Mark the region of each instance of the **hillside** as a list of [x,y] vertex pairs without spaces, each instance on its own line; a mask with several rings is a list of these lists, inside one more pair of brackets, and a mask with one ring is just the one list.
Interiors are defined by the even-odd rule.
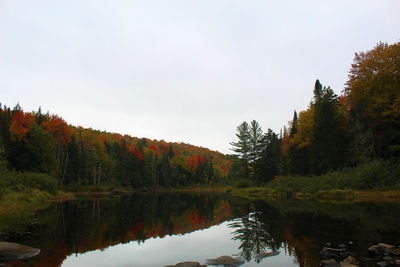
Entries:
[[[84,128],[70,125],[57,115],[47,113],[43,114],[40,108],[37,112],[26,112],[17,104],[13,109],[6,106],[0,107],[0,149],[2,156],[0,170],[7,179],[3,179],[4,188],[10,187],[18,191],[20,188],[34,186],[47,191],[67,187],[78,190],[82,186],[98,186],[105,185],[119,187],[139,188],[179,186],[205,184],[212,184],[228,176],[231,162],[226,155],[205,148],[183,143],[170,143],[163,140],[153,140]],[[41,173],[28,184],[25,178],[14,179],[22,173]]]

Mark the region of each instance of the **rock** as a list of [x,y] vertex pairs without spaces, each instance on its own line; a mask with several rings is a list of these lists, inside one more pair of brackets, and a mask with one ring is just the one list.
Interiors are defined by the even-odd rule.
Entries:
[[368,249],[368,253],[375,256],[377,255],[386,253],[387,255],[391,253],[395,247],[395,246],[383,243],[379,243],[376,245],[374,245],[369,248]]
[[272,252],[267,252],[261,253],[256,255],[255,258],[259,260],[262,259],[269,257],[278,255],[281,252],[279,251],[274,251]]
[[352,263],[341,262],[339,266],[342,267],[360,267],[358,265],[350,264]]
[[354,245],[354,242],[353,241],[349,241],[348,244],[350,245]]
[[332,245],[330,244],[332,243],[329,242],[325,243],[326,248],[327,247],[330,247]]
[[343,252],[343,250],[342,249],[338,249],[326,247],[325,247],[321,250],[321,254],[327,257],[339,257]]
[[0,262],[6,262],[11,261],[20,260],[28,258],[35,256],[40,253],[40,249],[34,248],[20,244],[7,242],[0,242]]
[[382,266],[386,266],[387,265],[386,261],[381,261],[376,263],[378,264],[376,265]]
[[400,248],[393,248],[392,250],[392,254],[397,255],[395,256],[400,256]]
[[350,263],[356,265],[358,264],[357,260],[353,257],[351,256],[349,256],[343,260],[343,262],[348,263]]
[[384,255],[383,260],[387,261],[391,261],[393,258],[390,256],[385,256]]
[[356,267],[359,265],[357,265],[358,263],[354,257],[350,256],[349,256],[346,258],[341,262],[340,263],[340,267]]
[[320,266],[325,267],[338,267],[339,265],[336,261],[335,259],[326,259],[328,260],[324,260],[320,261]]
[[208,259],[207,262],[208,265],[227,265],[238,266],[242,265],[245,261],[243,261],[240,257],[234,258],[233,258],[229,256],[223,256],[213,259]]
[[206,265],[202,265],[198,262],[194,262],[186,261],[188,262],[184,262],[178,263],[174,265],[167,265],[163,267],[206,267]]
[[339,244],[338,247],[341,248],[345,248],[347,246],[344,244]]
[[368,254],[371,255],[375,256],[381,253],[381,248],[377,245],[372,245],[374,246],[370,246],[368,249]]
[[383,250],[383,251],[387,253],[391,253],[393,249],[394,247],[395,249],[395,246],[383,243],[378,243],[378,247],[379,245]]

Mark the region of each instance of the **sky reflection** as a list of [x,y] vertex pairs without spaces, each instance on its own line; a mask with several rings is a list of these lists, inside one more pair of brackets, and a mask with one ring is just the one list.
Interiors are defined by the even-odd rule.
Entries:
[[[225,255],[230,255],[239,253],[240,242],[232,240],[233,234],[233,229],[228,226],[230,222],[224,222],[222,224],[183,235],[167,236],[163,238],[154,238],[147,240],[143,243],[133,242],[126,244],[121,244],[110,247],[102,251],[98,250],[93,251],[82,254],[71,255],[63,262],[62,266],[161,266],[186,261],[196,261],[205,264],[207,259],[214,258]],[[242,265],[243,266],[299,266],[294,263],[295,257],[287,255],[282,249],[279,255],[265,259],[259,264],[253,261]]]

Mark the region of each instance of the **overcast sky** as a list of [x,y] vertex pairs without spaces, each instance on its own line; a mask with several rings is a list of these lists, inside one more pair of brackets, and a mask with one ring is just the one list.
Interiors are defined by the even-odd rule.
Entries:
[[400,41],[400,0],[289,1],[243,0],[203,0],[199,1],[179,0],[142,1],[78,0],[59,1],[49,0],[0,0],[0,102],[13,107],[18,101],[25,111],[37,110],[39,106],[61,116],[70,124],[140,137],[190,143],[227,153],[231,153],[229,142],[235,141],[236,127],[243,121],[258,120],[265,132],[269,127],[277,132],[292,118],[293,110],[303,111],[310,104],[315,79],[319,78],[323,85],[330,85],[336,93],[342,92],[355,52],[372,49],[379,41],[391,43]]

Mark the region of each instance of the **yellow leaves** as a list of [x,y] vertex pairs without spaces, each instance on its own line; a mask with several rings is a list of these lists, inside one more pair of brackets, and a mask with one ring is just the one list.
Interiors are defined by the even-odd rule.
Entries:
[[389,122],[399,117],[400,103],[400,42],[392,45],[382,43],[378,44],[375,48],[369,51],[356,54],[350,73],[348,82],[346,84],[346,93],[351,99],[351,109],[362,110],[375,121]]
[[302,148],[310,145],[310,140],[312,133],[313,129],[314,117],[314,109],[312,105],[310,108],[305,111],[300,111],[298,119],[296,123],[297,131],[297,132],[292,139],[288,140],[291,145],[297,145],[298,148]]

